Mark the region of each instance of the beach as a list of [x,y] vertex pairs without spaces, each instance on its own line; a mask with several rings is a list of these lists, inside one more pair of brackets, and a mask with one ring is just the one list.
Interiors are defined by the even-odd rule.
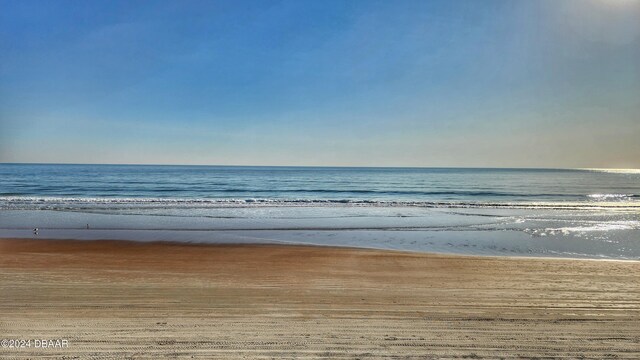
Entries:
[[1,348],[2,359],[51,358],[343,358],[348,359],[387,358],[402,359],[457,358],[625,358],[640,358],[640,262],[631,261],[459,256],[334,247],[267,245],[217,245],[104,241],[2,239],[0,243],[0,337],[6,339],[68,340],[68,347]]
[[26,359],[372,359],[640,359],[640,21],[640,1],[604,0],[366,1],[226,0],[204,1],[84,1],[0,0],[0,360]]

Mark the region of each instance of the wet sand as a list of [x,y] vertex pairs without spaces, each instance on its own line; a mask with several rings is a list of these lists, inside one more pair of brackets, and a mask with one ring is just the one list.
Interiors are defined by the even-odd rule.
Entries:
[[69,348],[25,349],[0,349],[0,359],[26,358],[182,358],[189,359],[232,358],[348,358],[438,359],[443,358],[588,358],[640,358],[640,262],[454,256],[326,247],[255,245],[196,245],[110,241],[0,240],[0,339],[67,339]]

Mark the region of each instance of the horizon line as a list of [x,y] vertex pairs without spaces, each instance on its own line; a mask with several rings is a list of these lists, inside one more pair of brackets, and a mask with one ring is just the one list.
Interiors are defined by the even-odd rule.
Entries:
[[490,166],[488,167],[478,166],[380,166],[358,165],[234,165],[212,164],[176,164],[144,163],[84,163],[62,162],[0,162],[0,165],[77,165],[110,166],[159,166],[200,167],[242,167],[285,168],[339,168],[400,169],[484,169],[507,170],[513,169],[534,170],[640,170],[635,168],[609,168],[587,167],[503,167]]

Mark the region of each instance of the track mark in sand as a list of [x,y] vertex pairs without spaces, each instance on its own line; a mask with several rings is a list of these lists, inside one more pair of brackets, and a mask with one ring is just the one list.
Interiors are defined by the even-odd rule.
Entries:
[[[640,359],[640,351],[640,283],[640,263],[448,257],[358,250],[285,247],[232,248],[215,247],[145,247],[145,252],[118,249],[89,251],[74,262],[33,265],[27,252],[0,254],[0,334],[9,337],[69,338],[72,348],[63,350],[1,352],[2,359],[51,358],[90,358],[101,359],[144,358],[226,359],[230,358],[337,359],[508,359],[525,358]],[[48,250],[76,253],[79,249]]]

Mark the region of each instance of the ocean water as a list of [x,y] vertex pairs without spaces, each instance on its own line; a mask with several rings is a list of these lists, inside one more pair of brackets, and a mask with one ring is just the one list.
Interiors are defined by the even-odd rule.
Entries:
[[345,246],[481,255],[535,256],[628,259],[640,259],[640,171],[584,169],[580,170],[532,169],[252,167],[192,166],[0,164],[0,237],[39,238],[114,239],[210,242],[290,243]]

